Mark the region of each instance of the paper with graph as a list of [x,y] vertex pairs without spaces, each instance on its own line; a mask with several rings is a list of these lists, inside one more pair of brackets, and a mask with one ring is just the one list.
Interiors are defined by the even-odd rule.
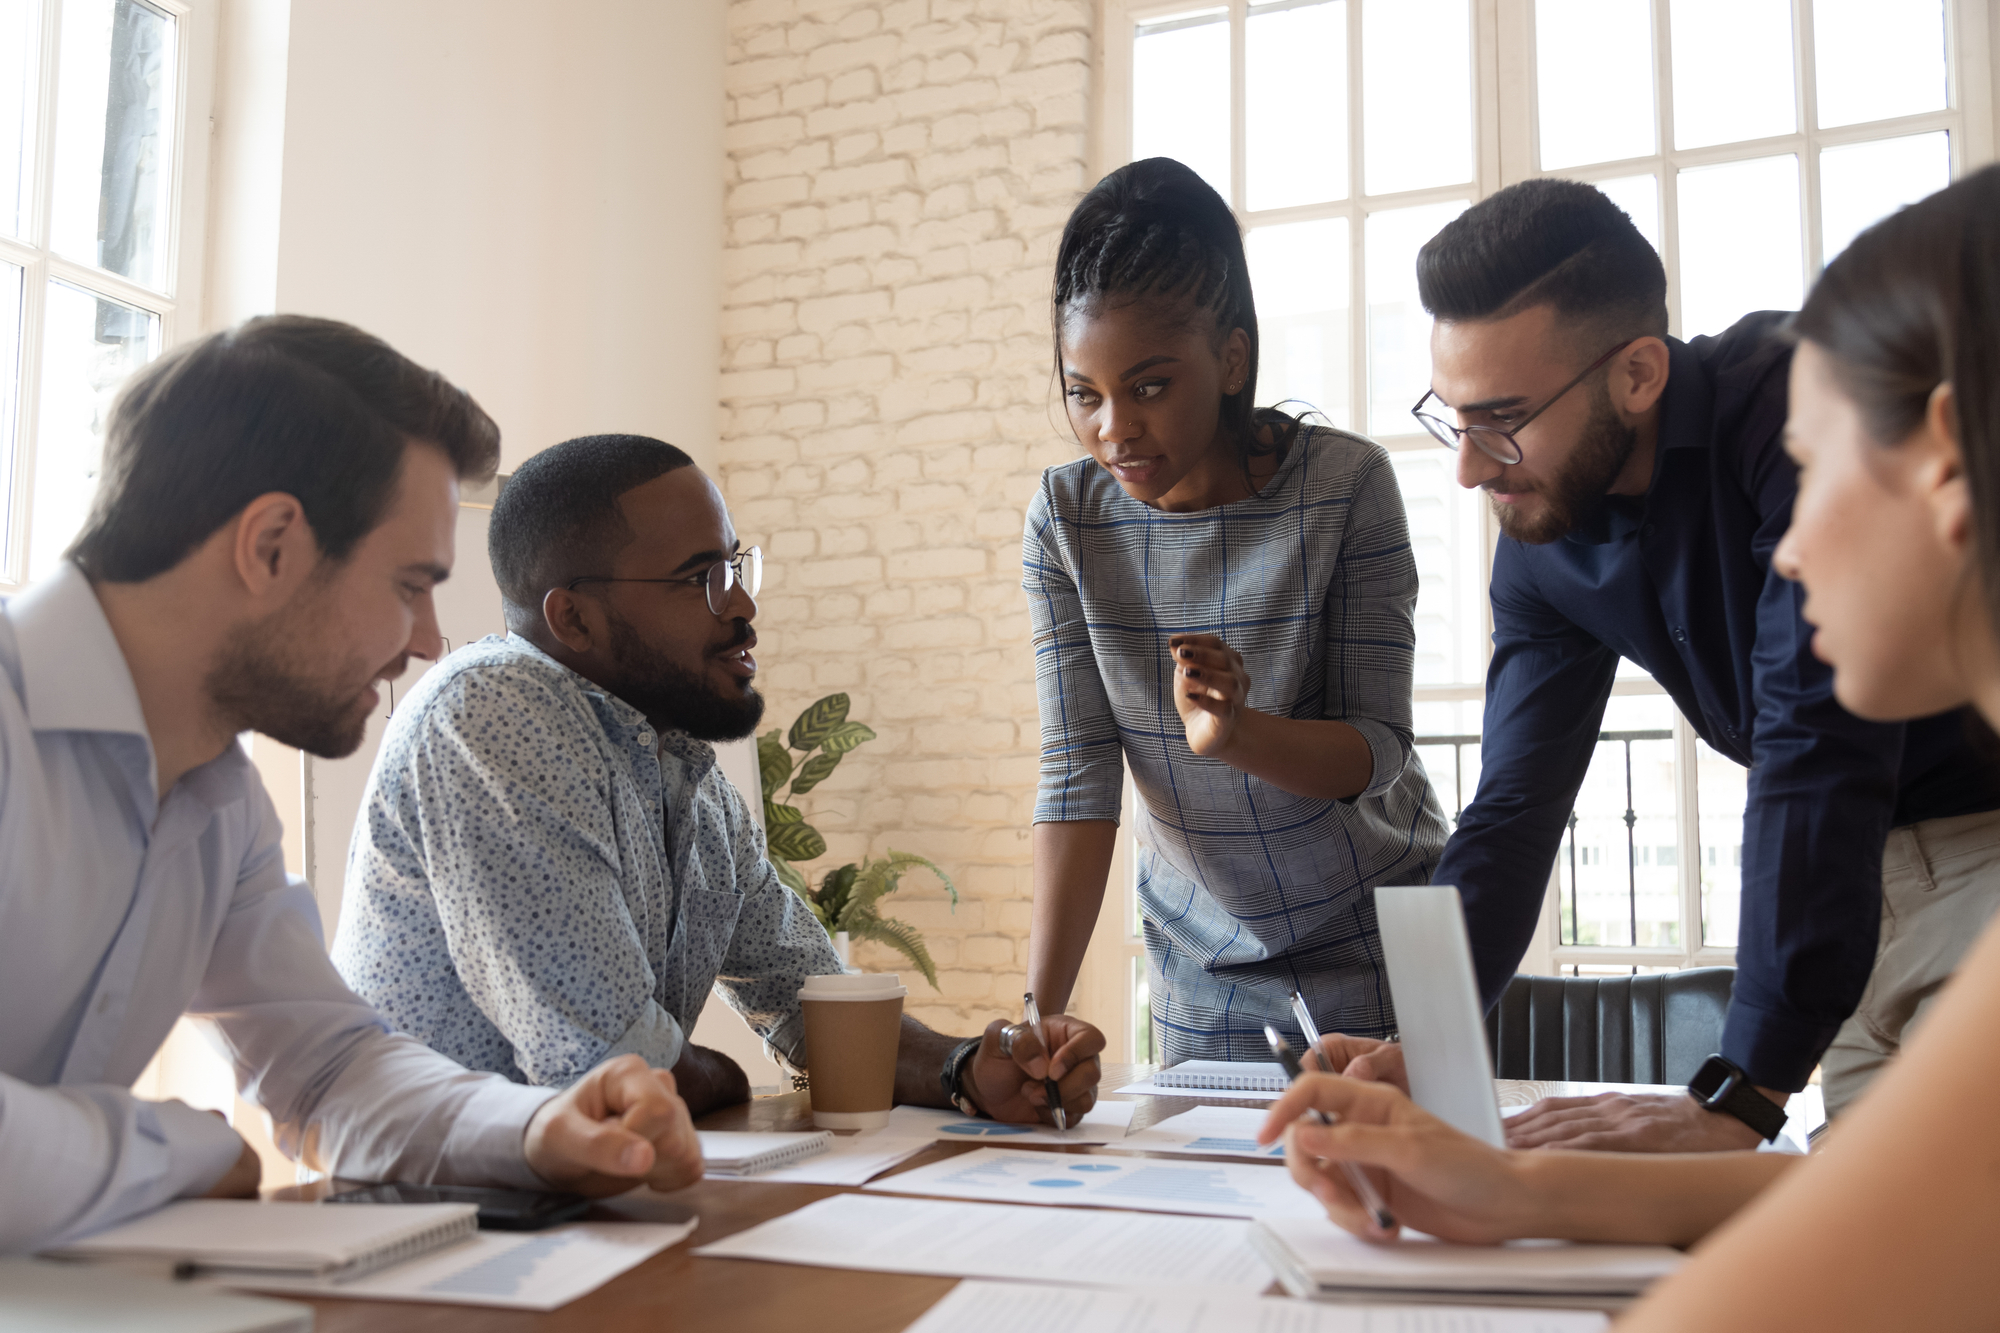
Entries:
[[871,1183],[867,1190],[1021,1204],[1095,1207],[1247,1218],[1282,1217],[1325,1217],[1321,1205],[1291,1181],[1289,1173],[1256,1163],[1195,1163],[1088,1155],[982,1149]]
[[679,1224],[576,1222],[539,1232],[480,1231],[461,1243],[355,1280],[340,1282],[310,1279],[251,1279],[220,1284],[261,1291],[346,1298],[433,1302],[550,1311],[584,1295],[692,1233],[695,1220]]
[[1267,1110],[1220,1106],[1194,1108],[1136,1132],[1109,1146],[1119,1150],[1194,1155],[1244,1157],[1282,1162],[1284,1155],[1282,1140],[1263,1147],[1256,1142],[1256,1133],[1268,1116]]

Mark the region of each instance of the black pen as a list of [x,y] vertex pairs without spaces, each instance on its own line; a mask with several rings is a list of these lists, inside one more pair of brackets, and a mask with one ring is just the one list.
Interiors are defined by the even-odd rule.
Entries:
[[[1038,1040],[1043,1047],[1045,1059],[1050,1061],[1052,1070],[1052,1053],[1049,1048],[1045,1030],[1032,991],[1024,994],[1024,1023],[1034,1029]],[[1047,1077],[1043,1081],[1054,1123],[1059,1131],[1064,1131],[1068,1128],[1066,1115],[1059,1086],[1053,1077]]]
[[[1397,1224],[1384,1199],[1358,1164],[1350,1160],[1343,1160],[1339,1163],[1349,1184],[1380,1229],[1388,1231],[1394,1228]],[[1289,1080],[1296,1082],[1304,1072],[1297,1057],[1274,1026],[1266,1024],[1264,1028],[1268,1043],[1284,1069]],[[1312,1107],[1311,1112],[1322,1126],[1331,1128],[1336,1122],[1324,1112]]]

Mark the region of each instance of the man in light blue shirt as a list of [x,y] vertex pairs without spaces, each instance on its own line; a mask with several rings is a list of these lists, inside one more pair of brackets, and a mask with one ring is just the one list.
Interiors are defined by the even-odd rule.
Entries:
[[[747,1096],[747,1079],[729,1058],[686,1041],[714,984],[790,1066],[809,1068],[797,994],[804,977],[841,970],[825,932],[804,902],[779,882],[745,801],[720,774],[709,742],[749,735],[763,712],[754,683],[757,550],[742,550],[718,491],[680,449],[642,436],[600,436],[566,442],[532,458],[512,476],[493,510],[488,543],[511,630],[452,653],[397,707],[369,784],[351,852],[334,960],[349,983],[398,1026],[465,1064],[522,1081],[564,1087],[600,1059],[629,1052],[671,1071],[694,1113]],[[1094,1101],[1102,1034],[1079,1019],[1052,1015],[1046,1023],[1053,1061],[1025,1028],[959,1041],[904,1018],[896,1091],[899,1101],[973,1109],[1012,1121],[1049,1118],[1042,1078],[1052,1069],[1072,1118]]]
[[259,1159],[225,1121],[177,1102],[145,1102],[129,1089],[183,1011],[212,1019],[245,1093],[272,1113],[279,1146],[315,1168],[349,1177],[616,1191],[644,1181],[671,1189],[700,1175],[699,1147],[670,1077],[631,1058],[594,1069],[560,1096],[471,1071],[398,1034],[342,983],[326,957],[311,893],[283,870],[277,813],[235,738],[250,728],[327,757],[352,752],[377,701],[376,683],[440,648],[430,590],[450,572],[458,480],[492,475],[499,432],[468,395],[358,330],[328,321],[274,316],[178,349],[134,376],[109,417],[101,486],[85,530],[52,576],[0,607],[0,1029],[0,1253],[46,1248],[185,1196],[256,1193]]

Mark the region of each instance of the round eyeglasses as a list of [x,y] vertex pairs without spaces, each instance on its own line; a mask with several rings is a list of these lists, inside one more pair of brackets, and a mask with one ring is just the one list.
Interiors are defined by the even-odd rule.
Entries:
[[1477,425],[1462,427],[1423,410],[1426,403],[1436,394],[1429,390],[1412,409],[1412,414],[1430,435],[1446,447],[1457,451],[1461,440],[1468,441],[1487,456],[1504,465],[1518,464],[1524,458],[1516,435],[1615,355],[1638,340],[1633,338],[1609,349],[1525,418],[1511,427]]
[[752,599],[760,592],[763,563],[761,548],[752,546],[743,549],[730,558],[712,564],[700,573],[684,577],[652,579],[585,576],[574,579],[563,586],[572,591],[581,583],[606,583],[680,584],[704,587],[708,609],[719,618],[727,611],[732,589],[739,583]]

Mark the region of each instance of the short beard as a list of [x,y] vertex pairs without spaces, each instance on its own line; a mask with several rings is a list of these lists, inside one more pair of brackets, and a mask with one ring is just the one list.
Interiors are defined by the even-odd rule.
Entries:
[[1612,484],[1631,458],[1638,440],[1637,428],[1621,423],[1605,386],[1599,383],[1592,397],[1592,414],[1566,467],[1538,490],[1545,502],[1543,513],[1529,521],[1513,506],[1492,502],[1504,536],[1526,544],[1548,544],[1594,522],[1602,513]]
[[[372,710],[364,701],[374,678],[356,688],[349,684],[367,671],[367,664],[351,657],[327,667],[325,651],[314,642],[313,627],[324,619],[309,592],[261,621],[237,626],[226,638],[204,682],[211,704],[234,731],[253,730],[320,758],[339,759],[352,754],[361,746]],[[398,664],[388,674],[400,674],[403,664]]]
[[[712,689],[702,676],[689,671],[649,646],[630,622],[615,614],[610,618],[609,655],[619,678],[600,682],[618,697],[642,712],[657,729],[682,731],[694,739],[711,742],[736,740],[752,734],[763,715],[766,700],[746,682],[735,698]],[[735,636],[725,652],[748,641],[750,634],[747,620],[737,619]]]

